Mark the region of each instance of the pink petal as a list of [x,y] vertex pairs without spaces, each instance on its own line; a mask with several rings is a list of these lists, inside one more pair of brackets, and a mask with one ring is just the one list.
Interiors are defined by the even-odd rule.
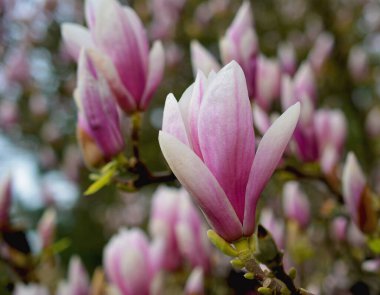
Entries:
[[[141,100],[145,86],[146,80],[146,73],[145,60],[142,54],[138,39],[136,35],[136,27],[132,19],[128,18],[122,6],[115,0],[109,0],[101,3],[99,8],[100,12],[97,16],[94,31],[94,36],[96,43],[110,58],[113,62],[116,68],[122,82],[138,103]],[[145,32],[139,32],[142,34]]]
[[190,139],[191,141],[193,151],[202,159],[203,159],[199,143],[198,134],[198,128],[199,130],[198,121],[199,113],[201,105],[202,98],[205,92],[207,80],[203,73],[199,71],[195,83],[193,84],[193,88],[191,98],[189,105],[189,115],[188,119]]
[[183,143],[189,147],[189,143],[188,138],[185,127],[178,104],[173,94],[169,94],[166,99],[164,110],[162,128],[163,131],[175,137]]
[[275,121],[264,135],[258,147],[255,159],[252,166],[247,187],[243,227],[244,235],[249,236],[254,232],[255,226],[255,213],[257,202],[261,193],[277,166],[287,145],[291,138],[298,121],[300,113],[300,104],[296,103],[286,111]]
[[242,225],[237,216],[226,195],[215,178],[212,174],[196,154],[190,149],[173,136],[162,131],[159,132],[159,143],[162,151],[170,167],[177,178],[186,189],[193,197],[208,219],[210,223],[219,235],[229,241],[233,241],[241,237],[242,233]]
[[249,174],[254,157],[255,141],[254,137],[252,113],[244,74],[241,68],[237,63],[233,61],[219,72],[209,86],[204,96],[199,115],[198,129],[200,146],[203,158],[206,165],[210,170],[218,181],[228,197],[240,220],[243,221],[246,184],[248,180]]
[[139,107],[142,111],[146,109],[153,95],[162,79],[164,73],[165,63],[165,55],[163,47],[161,41],[156,41],[153,45],[149,55],[149,64],[147,82],[142,99]]
[[220,66],[219,64],[213,55],[204,47],[197,41],[193,40],[191,43],[190,52],[191,50],[191,59],[194,76],[196,75],[198,70],[202,71],[206,75],[213,70],[215,71],[219,71],[220,70]]
[[79,57],[81,48],[92,48],[94,45],[90,33],[87,28],[77,24],[71,23],[63,23],[61,26],[61,33],[66,47],[72,58],[77,61]]
[[136,110],[136,103],[134,99],[127,89],[124,86],[111,60],[105,55],[94,49],[90,49],[86,51],[96,63],[99,67],[102,73],[105,77],[116,99],[118,104],[121,109],[128,113],[132,112]]

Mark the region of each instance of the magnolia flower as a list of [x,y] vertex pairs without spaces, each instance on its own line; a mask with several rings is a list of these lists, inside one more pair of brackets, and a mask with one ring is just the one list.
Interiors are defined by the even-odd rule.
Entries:
[[79,257],[74,256],[70,260],[68,274],[68,278],[67,282],[62,282],[59,286],[58,290],[57,295],[86,295],[90,294],[89,278],[87,273]]
[[103,261],[106,274],[110,281],[122,295],[132,295],[136,294],[147,295],[151,293],[159,266],[157,262],[159,259],[154,255],[153,248],[149,244],[144,232],[139,229],[131,229],[129,230],[123,229],[109,241],[104,250]]
[[365,233],[372,233],[377,228],[377,217],[373,207],[370,192],[366,184],[366,179],[356,158],[354,153],[350,152],[347,157],[346,162],[344,166],[342,178],[343,191],[343,195],[346,206],[354,222],[361,231]]
[[160,186],[153,195],[152,200],[152,205],[149,224],[149,231],[154,239],[163,239],[165,256],[163,267],[168,270],[175,270],[182,264],[181,253],[180,253],[176,237],[175,228],[178,218],[178,204],[181,202],[179,192],[177,189],[164,186]]
[[306,228],[310,221],[310,204],[307,197],[300,188],[298,183],[294,181],[290,181],[285,184],[283,191],[283,204],[284,212],[286,217],[297,222],[301,228]]
[[188,193],[182,188],[178,197],[179,204],[178,209],[178,219],[175,227],[177,240],[179,248],[184,257],[187,259],[192,267],[201,267],[206,272],[210,270],[211,264],[210,258],[211,254],[211,245],[207,237],[206,230],[198,210],[193,203]]
[[314,46],[310,52],[308,58],[313,68],[313,69],[316,73],[320,73],[321,70],[324,64],[331,53],[333,49],[334,43],[334,37],[330,33],[324,32],[317,37]]
[[161,149],[167,161],[177,178],[196,201],[217,233],[228,241],[233,241],[245,236],[251,236],[255,229],[255,210],[260,194],[277,166],[297,124],[300,110],[299,103],[293,106],[277,119],[264,135],[259,145],[255,157],[255,142],[252,115],[245,77],[241,67],[235,62],[231,62],[216,74],[212,74],[207,78],[200,72],[197,76],[195,83],[186,90],[178,103],[172,93],[166,98],[163,120],[163,127],[159,134],[159,141]]
[[273,59],[269,59],[262,55],[260,55],[257,60],[256,77],[256,83],[255,100],[264,110],[268,110],[271,106],[274,100],[279,97],[280,93],[281,83],[281,72],[280,67],[277,61]]
[[79,142],[86,162],[89,166],[96,166],[105,160],[109,160],[121,152],[124,147],[124,141],[121,129],[118,110],[112,94],[103,74],[99,69],[96,52],[88,50],[83,50],[79,59],[78,76],[78,87],[75,93],[78,110],[78,121],[77,130]]
[[332,110],[320,109],[315,113],[314,120],[314,129],[319,152],[319,161],[323,172],[327,174],[331,173],[337,164],[343,151],[347,133],[347,126],[345,116],[341,110]]
[[357,82],[358,82],[362,81],[366,79],[369,73],[369,62],[368,53],[362,47],[358,46],[353,46],[350,50],[347,64],[349,72],[352,78]]
[[278,48],[278,57],[283,73],[287,74],[291,76],[295,73],[297,64],[296,57],[296,53],[294,47],[292,43],[282,43]]
[[151,99],[162,78],[164,67],[164,52],[161,42],[155,42],[149,53],[148,39],[141,21],[134,11],[129,7],[122,6],[115,0],[86,0],[86,19],[89,29],[79,25],[66,23],[62,25],[62,32],[63,38],[69,51],[76,60],[79,56],[80,48],[97,48],[104,55],[102,63],[103,74],[107,80],[115,94],[119,105],[125,112],[129,113],[138,110],[145,110]]
[[264,228],[268,230],[271,234],[276,244],[280,249],[284,249],[285,245],[285,228],[284,223],[282,219],[277,219],[272,209],[268,208],[263,208],[265,209],[261,210],[260,217],[260,221],[259,223],[264,226]]
[[233,60],[239,63],[243,70],[244,71],[248,87],[249,97],[253,98],[255,93],[256,73],[256,62],[258,51],[258,43],[256,33],[253,27],[253,22],[250,4],[248,1],[244,1],[231,25],[228,29],[224,37],[220,41],[220,50],[223,63],[226,64]]

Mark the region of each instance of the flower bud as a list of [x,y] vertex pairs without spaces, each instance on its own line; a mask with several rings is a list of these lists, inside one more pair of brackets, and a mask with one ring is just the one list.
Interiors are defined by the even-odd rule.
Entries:
[[308,60],[309,60],[313,69],[316,73],[320,73],[324,64],[325,64],[326,60],[332,52],[334,44],[334,37],[330,33],[324,32],[318,36],[314,45],[314,46],[309,54]]
[[56,212],[54,209],[50,208],[45,211],[42,217],[39,222],[38,227],[38,234],[40,238],[41,242],[42,249],[44,249],[52,245],[54,241],[56,222]]
[[367,234],[373,233],[376,229],[377,225],[377,217],[373,207],[372,198],[370,191],[366,184],[366,180],[364,175],[354,154],[355,153],[350,152],[347,157],[346,162],[344,166],[342,179],[343,191],[343,195],[346,206],[353,220],[361,231]]
[[152,206],[149,225],[149,231],[154,239],[163,239],[165,246],[165,251],[164,268],[168,270],[173,270],[179,267],[182,261],[176,236],[176,225],[178,218],[179,193],[178,189],[160,186],[153,195],[152,202]]
[[137,228],[128,230],[124,229],[120,230],[118,234],[111,238],[104,250],[103,261],[105,271],[109,280],[120,293],[124,295],[130,295],[139,294],[146,295],[150,294],[150,290],[153,285],[154,280],[157,270],[154,265],[150,246],[144,232]]
[[300,188],[299,184],[295,181],[290,181],[285,184],[283,194],[283,203],[284,213],[287,218],[296,221],[301,228],[306,228],[310,221],[310,205],[309,201],[307,197]]
[[369,74],[368,55],[366,51],[362,48],[358,46],[355,46],[350,49],[348,60],[348,69],[350,74],[354,81],[359,82],[363,81],[368,75]]
[[274,100],[279,97],[281,84],[281,74],[280,67],[277,61],[273,59],[269,59],[262,55],[260,55],[257,60],[256,79],[255,100],[264,110],[268,110],[271,106]]
[[297,64],[296,59],[296,55],[294,47],[292,43],[281,43],[278,49],[278,58],[280,62],[282,72],[291,76],[295,73]]
[[98,55],[95,51],[83,50],[80,56],[78,74],[78,88],[75,94],[76,101],[78,108],[78,136],[86,162],[91,165],[97,164],[103,159],[107,161],[121,152],[124,147],[124,141],[121,129],[118,110],[115,103],[115,99],[103,74],[99,69],[99,62]]
[[192,202],[188,193],[183,189],[179,191],[178,197],[179,201],[178,216],[178,220],[175,227],[177,239],[180,251],[193,267],[199,266],[205,271],[210,271],[210,264],[211,248],[207,237],[206,230],[198,210]]

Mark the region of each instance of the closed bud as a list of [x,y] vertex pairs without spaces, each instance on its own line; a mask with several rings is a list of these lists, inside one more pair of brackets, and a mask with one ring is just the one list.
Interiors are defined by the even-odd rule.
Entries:
[[1,228],[8,225],[12,199],[12,188],[11,175],[9,174],[3,178],[1,183],[0,186],[0,228]]
[[45,249],[49,247],[53,244],[54,240],[56,224],[56,212],[54,209],[50,208],[45,211],[42,217],[39,222],[38,227],[38,234],[40,238],[41,242],[42,249]]
[[369,189],[366,184],[366,179],[356,158],[354,153],[350,152],[347,157],[346,162],[344,166],[342,179],[343,191],[343,195],[346,206],[353,220],[361,231],[367,234],[373,233],[376,229],[377,225],[377,217],[374,208],[371,194]]

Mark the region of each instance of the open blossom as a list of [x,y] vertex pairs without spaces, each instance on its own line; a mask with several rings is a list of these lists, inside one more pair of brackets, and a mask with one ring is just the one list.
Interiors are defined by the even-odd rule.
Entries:
[[79,25],[67,23],[62,25],[62,34],[66,45],[73,58],[78,59],[81,48],[97,48],[104,56],[102,66],[103,74],[114,92],[119,105],[125,112],[129,113],[138,110],[145,110],[149,103],[162,78],[164,67],[164,53],[162,45],[159,41],[155,42],[150,52],[146,33],[141,21],[134,11],[129,7],[123,6],[115,0],[86,0],[86,21],[89,29]]
[[354,153],[350,152],[347,157],[346,162],[344,166],[342,178],[343,191],[343,195],[346,206],[354,222],[361,231],[365,233],[372,233],[377,228],[377,217],[373,207],[371,196],[366,184],[366,179],[356,158]]
[[83,49],[79,60],[78,75],[78,87],[75,93],[78,110],[78,122],[77,129],[79,142],[86,162],[89,166],[96,166],[104,160],[109,160],[121,152],[124,147],[124,141],[121,129],[119,115],[116,103],[102,72],[100,71],[97,62],[97,53],[92,50],[87,50]]
[[283,199],[283,203],[284,213],[286,217],[297,222],[301,228],[306,228],[310,221],[310,204],[308,199],[301,189],[298,182],[294,181],[289,181],[284,186]]
[[103,261],[106,274],[110,281],[118,290],[123,295],[132,295],[136,294],[147,295],[151,292],[154,287],[154,281],[159,267],[157,255],[154,255],[153,248],[149,243],[144,232],[139,229],[123,229],[109,241],[104,250]]
[[186,90],[178,103],[172,93],[168,95],[165,105],[162,130],[159,135],[160,147],[169,165],[177,178],[196,201],[217,233],[228,241],[233,241],[242,237],[252,235],[255,229],[255,213],[257,202],[262,191],[277,166],[297,124],[300,109],[299,104],[294,105],[275,121],[264,135],[259,145],[255,157],[255,141],[252,115],[245,77],[241,68],[234,60],[216,74],[212,74],[207,78],[200,72],[197,76],[195,83]]
[[250,98],[253,98],[255,93],[256,75],[256,66],[258,50],[258,45],[257,36],[253,26],[253,20],[249,1],[245,1],[240,8],[236,15],[236,16],[231,25],[226,32],[225,36],[220,41],[220,50],[223,63],[226,64],[233,60],[239,63],[245,74]]

